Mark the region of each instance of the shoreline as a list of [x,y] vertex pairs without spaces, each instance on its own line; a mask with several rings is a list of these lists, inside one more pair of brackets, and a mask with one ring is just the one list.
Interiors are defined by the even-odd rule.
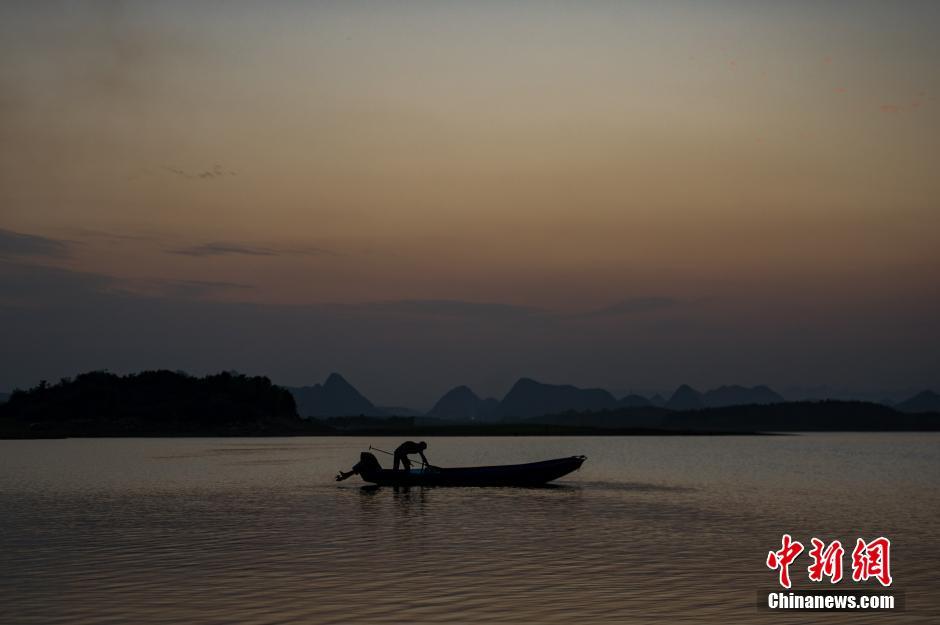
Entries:
[[552,426],[540,427],[527,426],[517,427],[489,427],[483,428],[448,426],[447,427],[403,429],[391,428],[366,428],[325,432],[246,432],[242,433],[220,432],[202,432],[160,433],[150,432],[132,433],[128,432],[98,433],[0,434],[0,440],[52,440],[88,438],[267,438],[290,437],[404,437],[408,438],[425,437],[488,437],[511,436],[515,437],[536,436],[710,436],[776,436],[790,434],[753,431],[709,431],[639,428],[568,428]]

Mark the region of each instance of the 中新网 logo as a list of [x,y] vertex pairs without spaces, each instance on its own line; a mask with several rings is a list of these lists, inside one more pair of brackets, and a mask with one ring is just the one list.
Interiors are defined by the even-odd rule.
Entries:
[[[852,578],[853,582],[863,582],[873,578],[886,587],[891,585],[892,581],[890,570],[890,540],[885,537],[879,537],[867,542],[859,537],[851,554]],[[809,580],[820,583],[826,577],[833,584],[840,582],[843,577],[843,557],[846,552],[840,540],[835,540],[828,544],[814,536],[811,540],[812,548],[807,552],[812,562],[807,568]],[[781,549],[768,552],[766,563],[767,567],[778,572],[780,586],[791,588],[790,566],[806,550],[801,542],[793,540],[789,534],[783,534],[781,542]]]

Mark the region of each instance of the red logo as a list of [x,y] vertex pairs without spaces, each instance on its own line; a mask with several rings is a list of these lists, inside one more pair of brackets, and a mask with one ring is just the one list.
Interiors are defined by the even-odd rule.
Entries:
[[857,538],[856,548],[852,552],[853,581],[865,581],[874,576],[884,587],[891,586],[892,580],[890,572],[890,540],[884,537],[879,537],[867,543],[861,538]]
[[[868,542],[859,537],[852,553],[852,581],[863,582],[873,577],[884,587],[891,586],[893,580],[890,571],[890,540],[885,537],[880,537]],[[827,576],[832,584],[840,582],[843,577],[843,558],[845,551],[840,540],[834,540],[828,545],[821,539],[814,537],[811,540],[812,548],[807,552],[813,562],[806,568],[811,582],[822,582]],[[793,540],[790,534],[783,534],[780,550],[768,552],[766,563],[768,568],[779,571],[779,582],[782,587],[791,588],[789,567],[804,550],[803,544]]]
[[772,551],[768,553],[766,564],[770,569],[779,569],[779,583],[785,588],[791,588],[789,572],[789,566],[804,549],[803,545],[797,541],[792,541],[790,534],[784,534],[782,538],[782,548],[777,552]]

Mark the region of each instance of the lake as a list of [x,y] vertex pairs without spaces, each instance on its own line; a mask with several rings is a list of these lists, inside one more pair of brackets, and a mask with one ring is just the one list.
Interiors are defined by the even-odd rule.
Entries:
[[[514,463],[581,454],[589,457],[582,469],[547,488],[365,488],[357,476],[339,484],[332,480],[338,469],[348,470],[368,444],[393,450],[400,438],[92,439],[0,441],[0,623],[170,623],[221,624],[437,622],[510,623],[696,623],[703,622],[800,623],[812,618],[839,623],[935,623],[940,621],[940,528],[940,433],[827,433],[792,436],[693,437],[582,437],[430,438],[427,455],[440,466]],[[809,545],[810,536],[843,541],[848,578],[855,538],[890,537],[893,591],[906,593],[905,612],[849,612],[817,614],[758,611],[757,593],[778,590],[776,573],[765,566],[768,551],[779,549],[783,532]],[[790,568],[796,590],[817,587],[806,579],[807,553]],[[848,579],[836,586],[840,589],[880,588],[874,580],[857,584]]]

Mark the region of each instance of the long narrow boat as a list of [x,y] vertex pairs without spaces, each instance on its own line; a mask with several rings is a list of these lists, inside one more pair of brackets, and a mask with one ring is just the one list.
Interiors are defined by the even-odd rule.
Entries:
[[[387,486],[533,486],[545,484],[579,469],[586,459],[584,455],[523,464],[475,467],[447,468],[431,467],[406,471],[383,469],[378,462],[361,462],[359,473],[364,481]],[[365,457],[372,454],[361,454]]]

